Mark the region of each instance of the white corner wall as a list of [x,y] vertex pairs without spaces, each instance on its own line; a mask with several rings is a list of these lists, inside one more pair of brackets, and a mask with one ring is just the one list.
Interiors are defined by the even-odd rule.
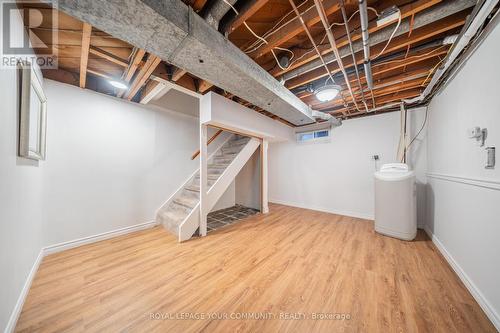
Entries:
[[[199,118],[158,108],[141,105],[49,80],[43,81],[48,103],[47,134],[47,161],[34,162],[17,157],[18,116],[17,87],[17,72],[13,70],[2,70],[0,80],[0,99],[3,103],[0,118],[0,297],[0,329],[12,329],[43,252],[52,252],[55,245],[60,249],[75,241],[124,229],[132,230],[144,225],[153,225],[156,211],[168,198],[199,166],[199,159],[191,160],[191,156],[199,147]],[[219,210],[235,204],[235,186],[234,181],[215,207]],[[226,134],[219,136],[208,149],[213,152],[227,138]]]
[[494,146],[500,150],[500,106],[498,101],[500,65],[498,59],[500,52],[500,28],[498,25],[460,71],[448,84],[442,92],[432,100],[429,109],[428,138],[428,185],[427,190],[428,232],[433,235],[433,239],[494,324],[500,331],[500,266],[498,258],[500,251],[500,168],[498,155],[496,169],[485,169],[486,155],[484,148],[478,147],[475,141],[467,137],[467,129],[476,126],[486,127],[489,131],[485,146]]
[[[25,283],[34,272],[32,271],[39,259],[40,250],[43,244],[42,225],[42,219],[43,209],[41,200],[43,187],[43,180],[42,176],[44,164],[23,159],[17,157],[18,139],[18,112],[19,108],[18,97],[19,80],[17,71],[13,69],[0,69],[0,99],[1,103],[0,112],[0,331],[11,328],[6,325],[15,321],[14,309],[20,309],[22,303],[18,303],[19,297],[23,291]],[[22,18],[18,16],[12,22],[11,28],[17,29],[13,36],[21,37],[24,33]]]
[[[271,202],[369,219],[374,219],[374,191],[373,174],[375,170],[375,163],[371,156],[376,154],[380,156],[379,165],[394,162],[396,158],[400,125],[400,112],[394,112],[345,121],[342,126],[333,129],[329,143],[299,143],[295,142],[271,143],[269,147],[269,197]],[[410,160],[412,167],[425,169],[425,161],[420,160],[425,154],[425,150],[420,146],[423,139],[422,135],[415,144],[414,156]],[[417,109],[409,111],[411,130],[420,126],[426,109]],[[416,170],[420,176],[426,171]],[[412,138],[416,131],[409,134]],[[422,182],[426,182],[423,175]]]
[[261,206],[260,174],[261,172],[260,161],[260,147],[259,147],[238,174],[235,180],[235,203],[248,207],[260,210]]
[[48,122],[47,159],[44,163],[45,171],[44,182],[45,234],[44,245],[51,245],[141,223],[154,221],[156,209],[169,197],[198,166],[198,161],[190,158],[198,145],[198,119],[177,113],[152,109],[53,81],[45,80],[45,90],[48,101]]

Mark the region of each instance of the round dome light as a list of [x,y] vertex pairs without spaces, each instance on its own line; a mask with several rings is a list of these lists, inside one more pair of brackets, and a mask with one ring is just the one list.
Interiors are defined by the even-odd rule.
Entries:
[[338,85],[328,84],[318,88],[314,91],[314,94],[319,101],[324,102],[330,101],[334,99],[338,94],[342,88]]

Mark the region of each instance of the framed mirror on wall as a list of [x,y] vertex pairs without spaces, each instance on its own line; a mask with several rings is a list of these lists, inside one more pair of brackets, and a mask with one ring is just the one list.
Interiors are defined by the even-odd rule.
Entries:
[[47,100],[43,90],[41,80],[29,62],[20,62],[19,66],[21,82],[20,101],[20,115],[19,138],[19,156],[30,159],[37,160],[45,160],[46,154],[46,130],[47,108]]

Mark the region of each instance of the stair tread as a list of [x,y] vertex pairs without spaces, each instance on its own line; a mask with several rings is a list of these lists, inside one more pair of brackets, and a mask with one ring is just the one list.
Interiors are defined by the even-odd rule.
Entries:
[[[181,224],[199,203],[200,186],[199,184],[200,176],[198,171],[193,180],[188,183],[184,184],[181,194],[174,198],[170,204],[159,212],[157,219],[168,230],[177,236]],[[207,166],[207,188],[212,187],[222,174],[251,139],[250,137],[241,136],[236,134],[220,148],[218,152],[211,158]]]
[[199,203],[199,199],[193,198],[194,197],[179,196],[179,197],[174,199],[174,202],[180,205],[185,206],[189,208],[193,208]]

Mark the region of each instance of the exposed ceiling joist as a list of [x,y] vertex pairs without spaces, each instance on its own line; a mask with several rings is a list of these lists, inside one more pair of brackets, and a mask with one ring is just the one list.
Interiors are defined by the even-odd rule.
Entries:
[[[267,44],[265,44],[254,52],[251,56],[256,59],[266,54],[276,47],[283,44],[304,31],[301,23],[296,16],[294,19],[283,28],[278,30],[267,40]],[[310,27],[320,22],[320,18],[316,9],[313,7],[301,14],[302,18],[307,26]],[[340,7],[337,0],[324,0],[323,5],[327,16],[339,11]]]
[[131,86],[129,90],[125,95],[128,100],[132,100],[137,93],[150,77],[153,72],[161,61],[162,60],[154,55],[149,54],[147,58],[146,62],[137,75]]
[[[377,105],[381,105],[386,104],[393,102],[398,102],[404,99],[415,97],[420,95],[424,89],[421,87],[419,88],[412,88],[412,89],[394,93],[380,97],[375,99]],[[327,111],[333,114],[342,114],[346,110],[342,107],[334,109]],[[371,113],[361,112],[352,112],[348,115],[351,117],[362,115],[368,115]],[[382,111],[378,111],[377,113],[384,112]],[[351,111],[355,111],[355,109],[351,109]]]
[[198,91],[201,93],[204,93],[210,89],[213,85],[210,83],[204,80],[202,81],[201,81],[198,87]]
[[85,88],[89,53],[91,37],[92,27],[89,23],[83,23],[82,35],[81,46],[80,69],[80,75],[79,84],[80,88]]
[[[393,36],[396,37],[407,34],[411,29],[415,30],[438,21],[472,7],[476,4],[476,0],[455,0],[443,2],[430,8],[423,12],[416,14],[413,21],[413,25],[411,25],[409,20],[403,20]],[[285,81],[297,77],[322,66],[320,59],[316,59],[300,67],[286,73],[282,77]],[[394,30],[394,27],[389,26],[371,35],[369,42],[371,47],[388,41]],[[359,40],[353,43],[354,52],[359,52],[363,49],[362,41]],[[345,57],[351,54],[348,45],[339,50],[341,57]],[[329,54],[324,57],[327,63],[331,63],[335,61],[334,54]]]
[[99,48],[92,46],[91,46],[89,50],[90,53],[100,57],[109,61],[117,65],[124,67],[128,67],[128,63],[124,60],[119,58],[108,52]]
[[[315,121],[311,115],[311,110],[299,99],[241,51],[179,0],[158,1],[144,0],[128,0],[125,7],[122,0],[95,1],[82,3],[72,0],[58,0],[59,9],[88,22],[101,30],[160,57],[168,63],[187,70],[196,77],[205,80],[297,125],[307,124]],[[138,17],[147,19],[137,23]]]
[[187,71],[179,68],[175,70],[172,76],[172,81],[176,82],[177,81],[183,76],[187,73]]
[[[295,62],[288,68],[285,71],[278,67],[270,72],[275,76],[279,76],[318,58],[317,54],[313,52],[308,54],[308,49],[294,49],[295,58],[300,60]],[[422,11],[442,1],[443,0],[421,0],[411,3],[400,8],[401,18],[404,19]],[[352,41],[361,40],[360,24],[358,23],[354,25],[350,22],[350,30],[355,29],[354,33],[350,36]],[[372,21],[369,25],[368,32],[372,34],[395,22],[390,22],[379,26],[376,21]],[[337,45],[340,48],[348,45],[349,41],[345,35],[344,37],[338,40]],[[327,54],[330,50],[329,45],[320,45],[319,47],[323,55]]]
[[[374,81],[374,90],[383,88],[388,87],[395,84],[419,78],[425,78],[430,71],[426,66],[422,68],[417,68],[417,69],[399,74],[387,76]],[[317,100],[315,96],[311,94],[308,94],[300,97],[307,103],[317,108],[323,108],[327,107],[336,102],[335,100],[330,102],[321,102]],[[360,98],[360,90],[356,86],[353,90],[355,95]],[[352,78],[351,81],[354,82],[355,78]],[[368,91],[365,87],[364,92]]]
[[232,19],[227,22],[222,29],[223,33],[227,33],[229,34],[235,30],[256,13],[260,9],[266,4],[267,4],[269,0],[253,0],[245,2],[245,3],[239,13],[239,15],[235,15]]
[[[146,52],[142,49],[134,48],[130,57],[130,62],[127,68],[124,72],[122,77],[125,82],[129,83],[133,77],[142,61],[143,58]],[[121,98],[125,93],[127,91],[122,91],[117,94],[117,97]]]
[[[431,26],[423,27],[417,30],[414,30],[412,34],[409,38],[405,36],[396,37],[394,40],[394,44],[386,49],[383,54],[384,55],[399,49],[404,49],[406,46],[415,44],[459,27],[465,22],[466,17],[466,13],[458,13],[447,19],[444,19]],[[327,75],[321,67],[317,67],[311,70],[307,70],[296,77],[287,81],[285,85],[291,89],[313,81]],[[332,72],[338,71],[338,66],[328,55],[325,58],[329,57],[329,62],[328,66]],[[371,49],[375,55],[378,53],[386,46],[382,43],[378,43],[378,45],[373,46]],[[340,51],[342,56],[346,56],[349,51],[342,48]],[[351,60],[346,60],[346,67],[353,65]],[[363,60],[360,56],[357,56],[357,63],[361,64]],[[358,52],[362,50],[362,46],[358,46],[354,51]],[[292,72],[285,74],[286,76]]]

